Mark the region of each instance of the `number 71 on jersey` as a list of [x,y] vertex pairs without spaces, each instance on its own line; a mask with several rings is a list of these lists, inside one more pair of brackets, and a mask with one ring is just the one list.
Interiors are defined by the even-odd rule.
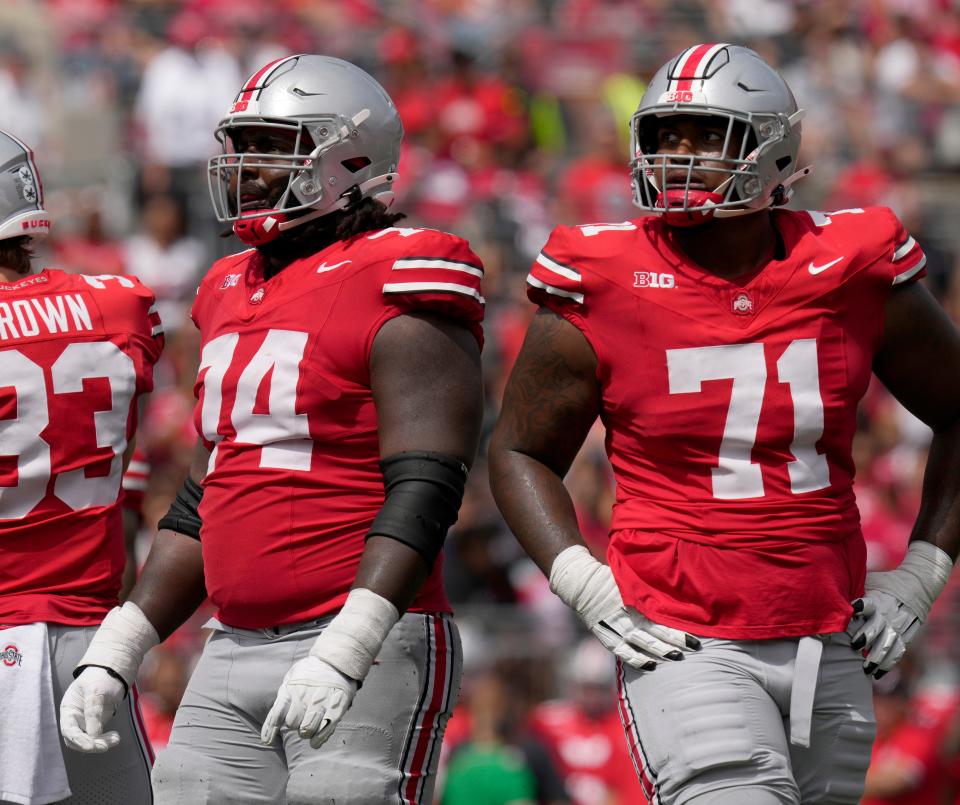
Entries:
[[[767,381],[765,348],[762,342],[666,350],[670,394],[700,393],[704,381],[733,379],[732,389],[716,466],[711,471],[713,496],[719,499],[738,499],[763,497],[764,489],[761,466],[751,460]],[[794,458],[787,466],[792,493],[799,494],[829,487],[830,481],[826,456],[817,452],[816,444],[823,436],[824,412],[819,380],[816,339],[799,339],[792,341],[777,362],[778,382],[789,385],[794,411],[794,435],[789,449]]]

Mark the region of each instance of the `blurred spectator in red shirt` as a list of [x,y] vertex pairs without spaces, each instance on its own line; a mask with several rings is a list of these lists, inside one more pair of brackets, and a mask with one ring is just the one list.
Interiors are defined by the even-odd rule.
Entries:
[[458,160],[458,152],[471,146],[471,140],[494,145],[511,145],[525,137],[527,127],[526,120],[518,91],[496,76],[482,73],[477,66],[475,56],[465,50],[455,49],[450,54],[452,72],[450,77],[438,83],[433,94],[434,103],[441,136],[440,148]]
[[125,246],[127,271],[153,290],[156,295],[160,317],[169,336],[183,325],[187,317],[187,312],[205,268],[204,262],[205,252],[203,245],[197,238],[186,236],[185,211],[178,199],[170,195],[160,194],[148,198],[144,204],[139,231],[127,239]]
[[909,655],[882,679],[874,683],[874,701],[877,726],[877,733],[861,805],[933,805],[942,802],[949,780],[940,747],[956,705],[944,706],[942,702],[927,701],[913,695],[914,668]]
[[101,199],[98,193],[84,193],[79,197],[74,215],[76,230],[62,237],[56,237],[53,246],[53,263],[57,268],[77,273],[92,275],[120,275],[126,273],[126,262],[122,244],[108,234],[104,225],[104,216],[101,207]]
[[552,751],[574,805],[631,805],[645,801],[630,758],[616,705],[615,680],[616,665],[609,652],[591,636],[580,643],[570,662],[570,699],[546,702],[535,708],[530,717],[530,729],[542,738]]
[[616,131],[612,114],[605,106],[597,105],[593,113],[589,114],[585,126],[587,137],[585,153],[569,165],[559,180],[558,192],[560,208],[557,212],[559,221],[574,224],[598,222],[618,222],[637,217],[638,211],[633,207],[628,166],[629,156],[624,152]]

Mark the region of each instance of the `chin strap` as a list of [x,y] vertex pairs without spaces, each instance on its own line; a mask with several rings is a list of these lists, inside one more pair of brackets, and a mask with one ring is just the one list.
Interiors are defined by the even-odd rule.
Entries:
[[[373,197],[388,207],[392,205],[394,198],[392,186],[398,175],[394,173],[388,173],[370,179],[349,189],[330,207],[310,212],[295,218],[288,218],[286,212],[278,209],[272,210],[266,215],[261,214],[242,217],[233,223],[233,231],[241,241],[250,246],[259,246],[273,241],[284,232],[302,225],[308,222],[346,208],[367,196]],[[372,192],[379,186],[385,186],[380,192]]]
[[343,194],[331,207],[317,210],[295,218],[281,221],[278,227],[278,234],[286,231],[318,218],[346,208],[369,194],[388,207],[392,205],[394,198],[393,189],[385,189],[378,193],[370,193],[375,187],[386,184],[390,188],[398,175],[394,173],[388,173],[370,179],[352,188]]
[[731,218],[754,213],[777,206],[782,206],[788,203],[793,194],[791,186],[799,180],[811,174],[813,170],[813,166],[806,166],[789,177],[775,189],[761,206],[748,208],[731,208],[714,210],[715,218]]

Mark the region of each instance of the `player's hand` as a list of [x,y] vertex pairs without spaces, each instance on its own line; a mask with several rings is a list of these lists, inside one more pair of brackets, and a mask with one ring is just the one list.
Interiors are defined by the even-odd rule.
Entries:
[[633,608],[621,604],[620,608],[604,617],[590,629],[604,646],[625,663],[638,670],[654,670],[659,659],[674,661],[683,659],[683,652],[688,649],[699,649],[700,645],[697,639],[681,631],[654,623]]
[[943,551],[927,542],[915,541],[910,543],[907,555],[899,567],[891,571],[868,573],[865,582],[865,595],[853,602],[854,615],[847,629],[853,649],[866,652],[863,668],[865,673],[879,678],[888,671],[901,659],[909,643],[927,617],[936,597],[945,585],[953,563]]
[[273,743],[281,726],[294,730],[303,738],[309,739],[311,747],[317,749],[325,743],[351,705],[360,684],[313,654],[295,663],[286,674],[280,687],[275,701],[264,722],[261,734],[262,743],[269,745]]
[[576,545],[567,548],[557,556],[551,568],[550,587],[560,598],[578,614],[585,624],[604,646],[625,663],[638,670],[653,670],[658,660],[681,660],[686,649],[699,650],[700,642],[693,636],[681,631],[654,623],[636,610],[625,605],[610,567],[594,559],[584,545]]
[[108,673],[104,668],[87,666],[65,691],[60,706],[60,730],[65,743],[72,750],[87,753],[102,753],[116,746],[121,741],[117,731],[103,732],[105,726],[115,714],[120,703],[126,695],[126,687],[121,681]]

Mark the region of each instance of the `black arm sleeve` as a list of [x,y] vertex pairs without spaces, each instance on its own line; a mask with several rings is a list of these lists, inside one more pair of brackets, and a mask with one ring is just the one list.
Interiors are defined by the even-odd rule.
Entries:
[[431,568],[442,548],[448,529],[455,523],[462,500],[467,476],[467,467],[460,461],[445,454],[422,451],[409,451],[381,460],[386,498],[366,537],[383,536],[402,542],[420,553]]
[[203,494],[203,488],[188,475],[167,512],[158,523],[158,529],[169,529],[199,540],[202,522],[197,510]]

